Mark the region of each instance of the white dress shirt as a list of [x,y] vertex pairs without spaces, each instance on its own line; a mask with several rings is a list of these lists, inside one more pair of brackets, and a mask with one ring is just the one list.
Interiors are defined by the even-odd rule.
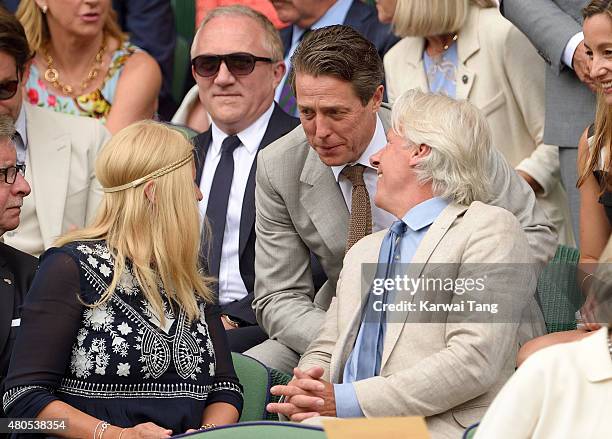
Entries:
[[17,156],[17,163],[22,164],[26,162],[27,140],[27,132],[26,115],[24,106],[22,105],[20,112],[16,121],[15,122],[15,127],[16,131],[19,135],[16,139],[15,143]]
[[[375,154],[387,144],[386,136],[382,122],[377,115],[376,129],[373,136],[369,144],[356,163],[366,166],[363,176],[367,191],[370,197],[370,201],[372,212],[372,232],[374,232],[389,228],[397,218],[388,212],[377,207],[373,201],[376,193],[377,181],[377,170],[371,166],[369,160],[371,156]],[[331,168],[340,187],[349,211],[351,211],[352,195],[352,185],[350,181],[340,173],[346,165],[340,166],[332,166]]]
[[583,32],[579,32],[573,36],[567,43],[562,56],[563,61],[569,68],[573,69],[573,57],[576,49],[579,44],[584,40],[584,36]]
[[[237,134],[242,144],[233,151],[234,171],[230,191],[226,216],[226,222],[222,247],[219,274],[219,303],[223,305],[244,298],[248,293],[241,276],[239,268],[239,242],[240,224],[243,201],[249,175],[259,147],[268,126],[274,107],[273,103],[268,110],[263,114],[251,125]],[[211,124],[212,134],[212,141],[205,158],[200,187],[203,197],[199,204],[200,215],[204,218],[214,175],[221,156],[221,144],[228,134],[220,130],[213,120]]]

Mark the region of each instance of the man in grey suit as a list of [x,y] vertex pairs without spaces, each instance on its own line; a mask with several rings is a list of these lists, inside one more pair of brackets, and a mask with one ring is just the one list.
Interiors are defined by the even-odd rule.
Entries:
[[[411,89],[396,101],[393,110],[393,129],[387,132],[388,144],[370,159],[379,175],[374,203],[397,218],[390,229],[371,234],[358,242],[347,253],[339,279],[337,293],[325,317],[324,324],[300,361],[295,380],[286,385],[272,388],[272,394],[285,396],[283,402],[268,405],[268,409],[298,421],[317,416],[342,417],[425,416],[432,438],[459,438],[467,426],[478,421],[497,392],[514,371],[519,341],[518,331],[520,316],[525,308],[539,312],[534,297],[536,282],[534,258],[518,221],[508,210],[482,203],[490,198],[491,183],[488,177],[492,142],[486,120],[473,104]],[[542,323],[541,314],[536,321],[523,324]]]
[[[370,166],[370,158],[386,144],[385,134],[391,126],[389,107],[383,103],[383,67],[375,46],[349,26],[336,25],[316,30],[306,36],[292,58],[293,72],[291,80],[296,94],[302,125],[266,148],[258,155],[256,194],[256,240],[254,309],[260,326],[268,333],[270,339],[246,352],[271,367],[289,372],[322,327],[326,310],[335,294],[336,286],[346,248],[367,234],[388,228],[394,220],[394,216],[373,205],[370,200],[376,193],[377,170]],[[503,207],[515,214],[525,231],[537,261],[543,266],[555,252],[557,234],[538,206],[532,191],[495,150],[489,167],[493,181],[493,204]],[[311,253],[317,258],[329,279],[317,292],[312,283]]]
[[576,165],[578,140],[587,126],[594,122],[595,96],[591,90],[592,84],[589,74],[588,59],[583,42],[581,9],[587,4],[589,0],[503,0],[501,7],[502,14],[519,28],[529,39],[549,66],[546,72],[546,110],[543,143],[559,145],[561,178],[568,194],[575,236],[578,243],[579,201],[579,194],[576,187],[577,179]]

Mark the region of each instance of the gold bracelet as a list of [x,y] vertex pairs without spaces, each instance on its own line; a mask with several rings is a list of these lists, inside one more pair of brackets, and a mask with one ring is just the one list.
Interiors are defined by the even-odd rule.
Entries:
[[216,428],[216,424],[212,423],[208,423],[201,425],[200,430],[206,430],[214,428]]
[[127,428],[123,428],[120,432],[118,438],[119,439],[121,439],[123,434]]
[[240,324],[239,322],[234,320],[227,315],[226,314],[222,314],[224,315],[221,315],[222,320],[224,321],[229,325],[235,328],[237,328],[241,325]]
[[584,284],[587,279],[594,276],[592,273],[588,273],[583,279],[581,283],[580,290],[581,292],[586,293],[583,289],[584,288]]
[[94,430],[93,437],[93,439],[96,439],[97,431],[100,426],[101,425],[105,422],[103,421],[99,421],[96,426]]

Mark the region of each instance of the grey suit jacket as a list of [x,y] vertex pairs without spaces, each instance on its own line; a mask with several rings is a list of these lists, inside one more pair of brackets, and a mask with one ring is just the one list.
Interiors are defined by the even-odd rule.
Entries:
[[[396,416],[425,416],[432,438],[459,438],[465,428],[480,419],[497,392],[514,372],[516,354],[519,346],[518,326],[524,311],[537,311],[534,321],[524,320],[523,326],[533,326],[532,336],[543,333],[543,320],[534,298],[537,279],[525,234],[515,217],[506,210],[474,201],[469,207],[452,203],[442,211],[422,240],[405,272],[411,278],[472,279],[485,285],[461,294],[420,286],[414,295],[404,293],[397,299],[411,301],[419,310],[421,302],[456,304],[469,301],[497,303],[500,316],[480,314],[465,307],[462,311],[436,313],[436,323],[429,323],[432,312],[388,312],[380,375],[353,383],[360,407],[367,417]],[[325,372],[324,379],[341,384],[345,365],[354,345],[360,327],[363,302],[372,281],[372,274],[367,274],[363,264],[376,264],[386,230],[370,235],[356,243],[346,255],[338,283],[337,294],[327,313],[323,327],[300,361],[299,367],[305,370],[313,366],[322,366]],[[516,314],[516,320],[505,317]]]
[[[256,211],[255,291],[253,305],[259,324],[269,335],[300,354],[304,352],[322,326],[326,310],[334,296],[345,250],[349,213],[341,191],[330,168],[322,163],[317,154],[309,145],[302,127],[300,126],[270,145],[258,155],[255,201]],[[555,230],[539,207],[531,189],[513,170],[498,151],[494,150],[491,156],[491,170],[495,197],[490,203],[505,208],[515,214],[525,231],[535,257],[541,268],[555,253],[557,239]],[[317,291],[313,287],[310,263],[310,251],[316,255],[329,280]],[[386,131],[390,128],[390,108],[384,104],[378,113]]]
[[572,69],[563,64],[562,59],[564,49],[571,37],[582,30],[582,19],[581,10],[589,0],[503,0],[501,9],[504,16],[518,27],[529,39],[549,66],[546,73],[546,115],[544,133],[544,143],[566,147],[576,148],[581,134],[594,120],[595,96],[578,78]]

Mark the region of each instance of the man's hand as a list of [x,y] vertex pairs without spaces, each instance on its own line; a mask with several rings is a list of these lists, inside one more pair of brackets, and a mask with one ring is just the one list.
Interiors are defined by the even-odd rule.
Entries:
[[293,421],[302,421],[308,418],[316,416],[336,416],[336,410],[334,390],[332,384],[322,379],[323,369],[319,367],[314,367],[306,371],[302,371],[296,367],[294,370],[295,377],[286,385],[275,386],[270,390],[273,395],[285,397],[285,401],[281,403],[274,403],[268,404],[267,411],[281,414]]
[[536,194],[543,192],[543,189],[541,185],[530,175],[523,171],[519,170],[515,171],[527,182],[534,192]]
[[572,61],[572,67],[581,82],[588,86],[592,91],[596,92],[596,87],[590,75],[591,61],[586,53],[586,49],[583,41],[581,41],[577,47],[574,53]]

